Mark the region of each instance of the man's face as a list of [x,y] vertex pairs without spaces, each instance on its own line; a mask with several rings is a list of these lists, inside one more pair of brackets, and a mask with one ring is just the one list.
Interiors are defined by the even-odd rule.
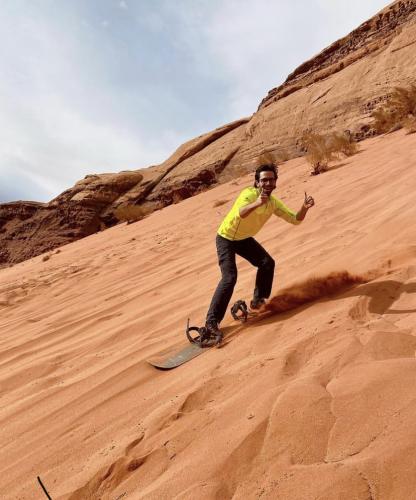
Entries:
[[259,179],[257,186],[261,189],[268,195],[270,195],[275,188],[276,186],[276,179],[274,173],[269,171],[262,171],[264,172],[260,172]]

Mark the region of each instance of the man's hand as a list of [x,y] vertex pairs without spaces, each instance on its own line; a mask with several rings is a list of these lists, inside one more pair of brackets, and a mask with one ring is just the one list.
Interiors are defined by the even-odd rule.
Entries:
[[258,207],[266,204],[269,200],[269,195],[266,194],[263,189],[261,189],[260,194],[255,203],[256,203]]
[[262,188],[258,197],[255,201],[250,204],[244,206],[239,209],[239,214],[241,218],[245,218],[252,212],[257,208],[261,206],[266,204],[269,200],[269,195],[266,194]]
[[305,196],[304,201],[301,208],[297,213],[296,215],[296,219],[300,221],[304,220],[306,214],[310,208],[314,206],[315,203],[313,198],[310,195],[309,197],[305,191]]
[[305,196],[304,200],[303,205],[306,209],[308,209],[314,206],[315,203],[313,198],[310,195],[309,197],[305,191]]

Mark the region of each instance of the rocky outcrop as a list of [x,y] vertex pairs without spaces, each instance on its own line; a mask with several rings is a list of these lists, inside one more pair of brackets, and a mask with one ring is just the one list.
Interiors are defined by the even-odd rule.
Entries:
[[297,68],[284,83],[269,92],[253,115],[218,128],[183,144],[162,164],[134,171],[88,176],[47,204],[17,202],[0,205],[0,266],[20,261],[118,223],[114,212],[120,204],[139,204],[145,213],[176,203],[218,183],[224,182],[253,169],[260,154],[268,150],[277,158],[290,158],[303,154],[300,138],[306,131],[323,132],[348,130],[357,141],[373,134],[371,112],[384,101],[395,86],[406,86],[415,82],[416,55],[416,0],[398,0],[364,23],[352,32]]
[[15,202],[0,205],[0,237],[1,241],[0,260],[0,265],[19,262],[28,258],[53,249],[64,244],[92,234],[104,228],[100,217],[101,211],[142,179],[142,174],[135,172],[123,172],[118,174],[91,175],[80,181],[71,189],[67,190],[49,203]]
[[388,46],[399,32],[401,27],[413,17],[416,10],[416,2],[412,0],[398,0],[369,20],[365,22],[345,37],[335,42],[315,57],[299,66],[295,71],[291,73],[283,84],[276,88],[272,89],[262,101],[259,107],[261,109],[301,89],[326,78],[344,69],[360,59],[373,59],[370,55]]

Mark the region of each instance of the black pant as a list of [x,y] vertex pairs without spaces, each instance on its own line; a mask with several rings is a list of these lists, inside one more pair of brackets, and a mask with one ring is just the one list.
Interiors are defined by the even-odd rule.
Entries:
[[207,316],[207,321],[215,321],[219,324],[224,317],[229,303],[230,302],[237,279],[236,254],[244,258],[254,266],[258,268],[253,299],[269,298],[273,281],[275,263],[273,259],[257,241],[251,237],[246,239],[231,241],[217,235],[216,242],[218,257],[222,275],[222,278],[217,287],[211,302]]

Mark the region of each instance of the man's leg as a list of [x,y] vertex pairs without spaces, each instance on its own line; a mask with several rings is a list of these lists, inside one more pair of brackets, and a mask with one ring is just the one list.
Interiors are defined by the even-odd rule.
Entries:
[[216,242],[218,257],[222,275],[222,278],[217,287],[211,302],[207,316],[207,323],[212,322],[220,323],[224,317],[234,289],[235,284],[237,280],[237,269],[235,259],[234,242],[228,240],[217,235]]
[[248,238],[243,240],[238,241],[235,250],[236,253],[250,262],[254,266],[258,268],[253,297],[253,303],[259,303],[263,299],[270,297],[273,281],[275,264],[274,260],[258,242],[253,238]]

